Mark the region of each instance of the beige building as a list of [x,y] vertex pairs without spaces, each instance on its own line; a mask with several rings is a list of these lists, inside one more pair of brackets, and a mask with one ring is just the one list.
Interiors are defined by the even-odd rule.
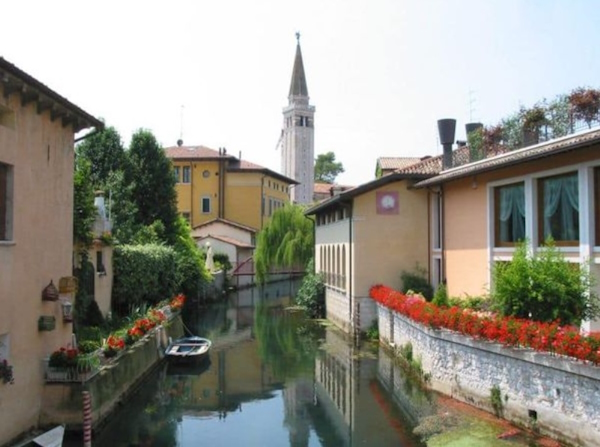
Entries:
[[411,189],[415,181],[428,176],[420,174],[398,174],[394,173],[340,193],[308,209],[306,214],[315,216],[315,270],[324,274],[326,285],[326,317],[348,331],[367,330],[375,318],[375,307],[369,296],[369,288],[374,284],[381,283],[399,287],[401,271],[412,271],[416,265],[426,266],[428,262],[428,207],[427,190],[416,191]]
[[[442,235],[438,245],[431,248],[430,257],[440,271],[440,277],[446,279],[449,296],[485,295],[492,285],[491,273],[494,262],[511,260],[518,240],[526,240],[534,253],[550,234],[562,253],[570,262],[588,264],[596,278],[600,280],[600,130],[596,129],[582,132],[476,161],[447,167],[442,173],[416,185],[422,191],[430,191],[434,200],[439,197],[443,198],[439,203],[439,212],[432,214],[431,223],[432,232]],[[600,322],[586,322],[584,329],[600,330]],[[468,153],[462,148],[454,152]]]
[[59,300],[43,300],[43,291],[52,282],[58,289],[61,279],[72,275],[74,134],[90,127],[102,128],[101,122],[6,60],[0,57],[0,358],[13,367],[14,385],[0,380],[0,444],[5,444],[27,430],[38,425],[44,381],[42,360],[58,347],[68,345],[72,338],[72,324],[64,319],[62,303],[73,294],[63,293],[57,297],[52,292],[45,297]]

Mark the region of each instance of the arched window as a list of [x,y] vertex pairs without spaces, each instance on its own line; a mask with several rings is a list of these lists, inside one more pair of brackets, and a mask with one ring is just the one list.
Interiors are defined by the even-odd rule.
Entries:
[[346,254],[345,245],[343,245],[342,248],[342,286],[341,286],[343,290],[346,290],[347,285],[346,280]]

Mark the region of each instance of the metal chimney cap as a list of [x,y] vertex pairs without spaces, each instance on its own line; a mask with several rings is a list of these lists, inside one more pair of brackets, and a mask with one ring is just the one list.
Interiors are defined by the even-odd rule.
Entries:
[[452,119],[448,118],[449,119],[442,119],[438,120],[438,129],[439,133],[440,141],[442,145],[451,145],[454,143],[455,139],[456,119]]

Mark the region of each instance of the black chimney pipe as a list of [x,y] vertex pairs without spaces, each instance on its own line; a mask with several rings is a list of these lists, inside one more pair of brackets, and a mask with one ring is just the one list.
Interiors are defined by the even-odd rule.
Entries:
[[439,119],[438,122],[438,129],[439,133],[440,141],[443,147],[443,170],[448,169],[452,167],[452,146],[454,142],[455,137],[456,121],[455,119]]
[[467,140],[470,133],[478,129],[483,127],[483,125],[482,123],[474,122],[472,123],[467,123],[466,126],[465,124]]

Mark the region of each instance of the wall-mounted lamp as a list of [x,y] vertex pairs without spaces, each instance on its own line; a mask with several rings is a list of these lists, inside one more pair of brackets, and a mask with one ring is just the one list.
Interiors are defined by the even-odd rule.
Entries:
[[61,300],[61,306],[63,317],[63,322],[72,322],[73,320],[73,304],[69,301],[65,299],[66,300]]

